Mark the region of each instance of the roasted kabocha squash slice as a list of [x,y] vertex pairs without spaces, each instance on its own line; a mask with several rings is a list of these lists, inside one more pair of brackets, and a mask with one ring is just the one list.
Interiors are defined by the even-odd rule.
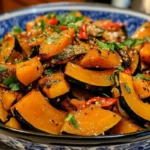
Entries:
[[114,135],[115,134],[123,134],[137,132],[141,130],[142,130],[139,126],[133,123],[132,121],[125,118],[121,118],[123,119],[115,126],[109,131],[109,133]]
[[2,49],[0,53],[0,63],[4,63],[7,62],[8,59],[15,45],[15,38],[12,36],[14,35],[12,35],[8,33],[8,34],[5,39],[3,44],[2,45]]
[[45,42],[40,46],[40,50],[39,53],[42,58],[48,59],[57,54],[61,52],[67,47],[68,47],[68,45],[72,44],[73,39],[75,34],[75,32],[74,28],[70,28],[72,29],[64,30],[61,35],[57,35],[55,38],[55,33],[51,35],[51,36],[47,38]]
[[114,70],[97,71],[93,71],[91,70],[85,69],[75,64],[68,62],[70,63],[67,63],[65,70],[65,74],[70,82],[72,82],[78,85],[87,89],[95,90],[100,91],[106,90],[106,89],[114,84],[112,80],[110,78],[111,75],[113,74]]
[[135,91],[133,86],[132,77],[129,75],[120,72],[119,76],[120,82],[120,86],[122,95],[119,99],[120,106],[123,108],[130,117],[131,118],[136,121],[141,125],[143,125],[145,123],[150,121],[150,115],[149,111],[150,109],[150,105],[147,103],[145,103],[141,100],[139,98]]
[[[105,110],[97,106],[91,105],[81,110],[70,112],[70,115],[69,113],[68,118],[66,118],[61,130],[61,132],[65,132],[71,134],[86,136],[90,136],[94,135],[94,136],[102,134],[106,131],[111,128],[118,123],[121,119],[122,118],[118,115],[108,110]],[[72,121],[73,120],[75,121]]]
[[16,64],[16,75],[19,81],[25,85],[27,86],[28,85],[37,79],[42,75],[43,71],[43,66],[38,58],[39,57],[35,57],[31,59],[24,62],[19,62],[21,63]]
[[47,96],[49,98],[55,98],[62,95],[67,94],[65,93],[69,92],[70,88],[69,84],[67,82],[64,78],[64,75],[61,73],[55,73],[50,76],[46,76],[39,80],[39,84],[41,87],[43,91]]
[[144,38],[146,36],[150,37],[150,22],[146,22],[142,25],[133,33],[132,38]]
[[66,113],[58,110],[52,106],[51,105],[45,98],[41,93],[40,91],[32,90],[31,92],[26,95],[13,106],[11,110],[15,117],[19,122],[23,124],[25,123],[28,127],[33,129],[36,130],[44,131],[45,132],[55,134],[59,134],[63,124],[66,117]]
[[121,66],[122,62],[122,60],[120,56],[118,55],[120,54],[114,53],[111,51],[104,50],[100,49],[102,50],[96,49],[91,49],[93,50],[89,50],[87,54],[85,55],[81,61],[81,63],[80,63],[82,67],[87,68],[109,68],[107,69],[114,68],[118,68],[116,67]]
[[10,121],[8,121],[4,124],[9,127],[17,129],[21,129],[21,124],[17,121],[15,117],[12,117],[8,120]]

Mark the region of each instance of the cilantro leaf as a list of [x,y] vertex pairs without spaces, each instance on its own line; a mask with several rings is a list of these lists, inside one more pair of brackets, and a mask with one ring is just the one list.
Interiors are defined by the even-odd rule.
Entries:
[[132,79],[134,79],[141,78],[145,80],[149,80],[150,82],[150,78],[143,75],[139,73]]
[[69,23],[68,26],[70,28],[74,28],[78,33],[79,31],[78,26],[77,26],[73,23]]
[[55,71],[51,69],[47,69],[43,72],[47,75],[51,75],[55,73]]
[[118,68],[120,71],[124,71],[124,67],[122,66],[118,66]]
[[12,32],[22,33],[20,32],[24,31],[18,26],[14,26],[12,30]]
[[13,76],[9,77],[4,80],[4,84],[12,90],[14,91],[18,91],[20,87],[20,84],[17,78],[15,77],[17,76]]
[[150,43],[150,37],[146,36],[145,35],[145,39]]
[[127,83],[124,83],[124,86],[126,90],[129,94],[131,93],[131,89],[128,87]]
[[9,57],[10,56],[6,56],[3,58],[7,61]]
[[45,20],[40,20],[40,27],[42,31],[43,31],[46,25],[44,21]]
[[68,116],[65,120],[66,122],[70,122],[74,127],[74,128],[78,129],[79,127],[76,120],[75,119],[74,115],[72,114],[68,114]]
[[5,66],[0,66],[0,72],[4,72],[8,70],[7,69]]
[[104,49],[105,50],[109,50],[110,49],[107,44],[108,43],[101,42],[103,41],[96,40],[96,42],[100,48]]

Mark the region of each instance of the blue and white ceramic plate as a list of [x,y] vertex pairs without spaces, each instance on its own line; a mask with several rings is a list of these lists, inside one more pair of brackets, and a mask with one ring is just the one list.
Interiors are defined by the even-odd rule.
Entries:
[[[141,132],[124,135],[109,136],[85,137],[69,135],[52,135],[45,133],[41,133],[12,129],[1,124],[0,125],[0,140],[8,145],[17,149],[46,150],[55,149],[62,150],[70,149],[79,150],[79,149],[102,150],[150,150],[150,130]],[[49,12],[55,12],[59,14],[72,10],[79,10],[85,15],[89,16],[95,20],[100,19],[111,19],[118,22],[124,22],[127,26],[128,34],[130,35],[142,24],[146,21],[150,20],[150,16],[141,13],[135,12],[128,10],[119,9],[110,7],[103,5],[84,3],[50,3],[52,4],[47,4],[35,6],[20,10],[15,11],[0,15],[0,37],[3,37],[14,25],[18,25],[24,29],[25,29],[25,25],[27,21],[29,21],[33,19],[39,15],[45,14]]]

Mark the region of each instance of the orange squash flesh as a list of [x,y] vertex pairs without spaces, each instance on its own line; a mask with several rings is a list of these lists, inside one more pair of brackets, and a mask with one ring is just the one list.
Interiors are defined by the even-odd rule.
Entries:
[[[120,82],[120,86],[122,94],[127,104],[134,113],[144,119],[150,121],[150,115],[149,111],[150,109],[150,105],[148,103],[144,103],[143,101],[139,99],[134,89],[133,85],[132,78],[131,76],[124,73],[119,72],[121,73],[119,74]],[[126,82],[126,84],[130,89],[130,93],[127,91],[124,85],[125,84]]]
[[133,32],[132,38],[144,38],[146,36],[150,37],[150,22],[147,22],[145,23],[136,30],[134,34]]
[[95,135],[95,136],[103,133],[114,126],[115,125],[121,120],[121,117],[118,115],[108,110],[105,110],[99,107],[95,106],[90,106],[78,111],[74,111],[70,113],[73,114],[75,119],[77,122],[79,128],[76,129],[70,122],[65,122],[61,130],[61,132],[64,132],[77,135],[88,136]]
[[9,114],[8,113],[3,107],[1,100],[0,101],[0,122],[6,122],[8,119]]
[[91,51],[90,49],[86,55],[85,55],[81,61],[81,66],[85,68],[118,68],[116,67],[121,66],[122,62],[122,61],[121,57],[117,54],[110,51],[105,50],[101,50],[93,49]]
[[111,81],[109,77],[113,74],[114,70],[112,69],[113,70],[98,71],[94,71],[86,69],[83,68],[75,64],[68,62],[70,63],[67,63],[65,70],[65,74],[75,79],[88,84],[96,86],[109,86],[113,85],[112,79]]
[[140,51],[140,55],[141,61],[148,65],[150,65],[150,43],[145,43],[143,47]]
[[52,107],[50,103],[48,103],[48,102],[41,93],[42,92],[38,91],[32,90],[31,92],[26,95],[12,107],[12,111],[15,109],[21,116],[24,120],[37,129],[42,131],[54,134],[59,134],[65,118],[66,118],[66,113],[58,110],[56,108]]
[[11,35],[7,36],[7,37],[2,45],[2,49],[0,53],[0,63],[5,63],[9,57],[15,45],[15,40],[13,36]]
[[61,73],[56,73],[50,76],[46,76],[41,79],[40,79],[39,83],[41,87],[42,87],[44,92],[49,98],[53,98],[63,95],[68,92],[69,92],[70,88],[69,84],[67,82],[64,78],[64,75]]
[[18,80],[22,83],[27,86],[28,85],[37,79],[42,75],[43,71],[43,66],[38,58],[39,57],[35,57],[31,59],[24,62],[18,63],[16,66],[16,73]]
[[39,52],[42,58],[48,59],[53,56],[59,53],[69,45],[72,43],[75,33],[75,30],[73,28],[63,31],[62,36],[62,37],[55,42],[53,43],[43,43],[40,48],[40,52]]
[[133,84],[135,91],[140,98],[143,99],[149,97],[150,97],[150,81],[144,80],[140,78],[135,79],[133,80]]
[[129,120],[125,118],[123,118],[118,124],[111,129],[109,133],[112,134],[123,134],[136,132],[141,130],[141,128]]
[[11,117],[10,119],[5,125],[9,127],[17,129],[21,129],[21,125],[20,124],[16,119],[15,117]]

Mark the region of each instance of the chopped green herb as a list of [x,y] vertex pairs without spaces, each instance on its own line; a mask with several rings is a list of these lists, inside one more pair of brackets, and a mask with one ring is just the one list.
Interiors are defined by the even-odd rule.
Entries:
[[43,21],[45,20],[40,20],[40,27],[42,31],[43,31],[46,26],[45,22]]
[[14,59],[15,64],[18,64],[19,63],[18,59]]
[[20,83],[13,83],[9,85],[9,88],[13,91],[18,91],[20,88]]
[[78,26],[77,26],[73,23],[69,23],[68,26],[68,28],[73,28],[77,31],[75,32],[79,32]]
[[118,68],[120,71],[124,71],[124,67],[122,66],[118,66]]
[[143,75],[139,73],[134,77],[134,79],[141,78],[145,80],[150,80],[150,78]]
[[3,58],[7,61],[9,57],[10,56],[6,56]]
[[0,43],[3,43],[4,42],[4,38],[0,38]]
[[56,17],[56,15],[53,11],[52,13],[49,13],[45,15],[48,19],[50,19]]
[[4,72],[8,70],[7,69],[5,66],[0,66],[0,72]]
[[43,72],[47,75],[51,75],[55,73],[55,71],[51,69],[47,69]]
[[9,77],[4,80],[4,84],[12,90],[14,91],[18,91],[20,87],[20,84],[17,78],[15,77],[17,76],[13,76]]
[[124,83],[124,86],[126,90],[129,94],[131,93],[131,89],[128,87],[127,83]]
[[146,36],[145,35],[145,39],[150,43],[150,37]]
[[143,43],[145,41],[142,39],[135,39],[129,38],[124,42],[122,44],[128,47],[128,48],[132,48],[130,47],[135,46]]
[[29,92],[32,88],[32,84],[31,84],[27,87],[27,88]]
[[110,98],[110,96],[105,93],[102,93],[104,96]]
[[12,32],[22,33],[20,32],[24,31],[18,26],[14,26],[12,30]]
[[74,127],[74,128],[78,129],[79,127],[76,120],[75,119],[73,114],[68,114],[68,116],[65,120],[66,122],[70,122]]
[[125,48],[125,46],[124,45],[120,43],[116,43],[116,47],[119,49],[120,49],[124,50]]

